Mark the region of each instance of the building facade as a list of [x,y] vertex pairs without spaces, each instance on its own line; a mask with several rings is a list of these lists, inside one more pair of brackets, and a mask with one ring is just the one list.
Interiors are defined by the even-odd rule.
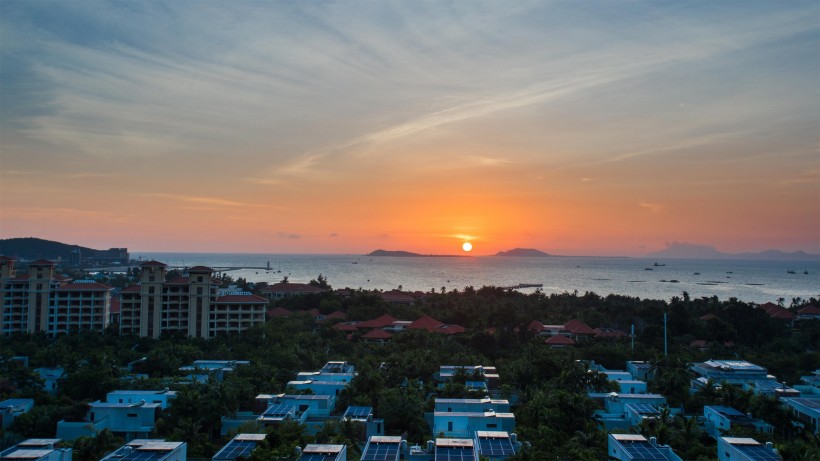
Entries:
[[210,338],[220,334],[243,331],[265,321],[265,309],[269,300],[249,293],[238,291],[219,294],[218,282],[212,279],[212,269],[202,266],[190,268],[187,275],[166,281],[167,265],[156,261],[149,261],[141,264],[140,284],[122,290],[120,322],[120,333],[156,338],[165,333],[182,333],[190,337]]
[[0,256],[0,332],[5,336],[21,332],[28,333],[43,332],[51,336],[77,331],[102,331],[110,325],[113,287],[93,281],[85,280],[72,281],[56,273],[54,261],[40,260],[29,263],[26,273],[18,274],[15,269],[15,259]]

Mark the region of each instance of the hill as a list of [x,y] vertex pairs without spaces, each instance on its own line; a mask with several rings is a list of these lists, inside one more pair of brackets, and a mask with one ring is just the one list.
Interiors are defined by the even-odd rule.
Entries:
[[516,248],[506,251],[500,251],[494,256],[501,256],[524,257],[539,257],[552,256],[549,254],[536,249],[520,248]]
[[78,249],[85,255],[97,254],[98,250],[85,247],[30,237],[25,238],[18,238],[0,239],[0,254],[22,260],[35,260],[39,259],[56,260],[60,259],[68,261],[73,250]]
[[731,253],[725,253],[720,251],[709,245],[693,244],[681,242],[672,242],[667,244],[667,248],[646,255],[647,258],[697,259],[738,259],[761,260],[816,260],[820,259],[820,255],[806,253],[802,251],[798,251],[790,253],[777,250],[768,250],[761,252]]

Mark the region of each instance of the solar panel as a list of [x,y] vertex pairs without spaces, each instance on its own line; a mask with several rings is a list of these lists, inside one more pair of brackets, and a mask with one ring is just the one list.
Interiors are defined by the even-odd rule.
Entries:
[[161,459],[168,455],[171,451],[146,450],[136,449],[119,459],[123,461],[156,461]]
[[803,405],[810,408],[816,409],[820,409],[820,399],[816,398],[794,398],[793,401]]
[[637,403],[635,404],[630,404],[626,405],[627,408],[631,408],[634,412],[640,415],[659,415],[660,411],[654,406],[647,404]]
[[446,447],[436,446],[435,461],[474,461],[476,458],[472,447]]
[[283,418],[289,415],[295,414],[295,407],[291,405],[281,404],[272,405],[265,410],[262,416],[275,418],[278,417]]
[[366,420],[372,413],[372,407],[366,406],[349,406],[344,415],[344,418],[359,420]]
[[635,441],[637,442],[623,443],[624,449],[630,455],[631,459],[639,460],[658,461],[666,461],[667,457],[656,447],[644,441]]
[[503,437],[483,438],[479,437],[479,453],[483,456],[495,457],[498,456],[511,456],[515,454],[515,451],[512,443],[509,437]]
[[762,445],[733,445],[736,449],[746,455],[750,460],[759,461],[781,461],[781,457],[771,449],[768,448]]
[[322,454],[311,453],[309,454],[302,454],[298,461],[335,461],[337,457],[336,455]]
[[252,441],[233,440],[221,449],[211,460],[234,460],[241,457],[245,458],[249,456],[252,451],[256,448],[258,442]]
[[375,443],[371,442],[364,453],[362,454],[361,461],[393,461],[398,460],[399,450],[400,444],[396,443]]

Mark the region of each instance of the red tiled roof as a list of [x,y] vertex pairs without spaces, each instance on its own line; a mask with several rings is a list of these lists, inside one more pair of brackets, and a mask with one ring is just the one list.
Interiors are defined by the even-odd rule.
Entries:
[[705,321],[714,320],[719,318],[716,315],[709,313],[700,317],[700,320]]
[[140,264],[141,267],[167,267],[167,265],[161,262],[153,260],[149,261],[147,261]]
[[430,330],[437,333],[447,334],[448,335],[464,333],[466,330],[465,328],[459,325],[451,324],[446,324],[435,328],[435,329]]
[[540,332],[545,330],[546,328],[541,322],[534,320],[527,325],[527,331],[533,331]]
[[281,307],[276,307],[267,311],[267,316],[272,318],[279,317],[286,317],[292,314],[293,313],[289,310]]
[[246,295],[237,295],[227,295],[219,297],[216,299],[215,303],[222,304],[266,304],[270,301],[268,299],[258,296],[250,294]]
[[424,329],[430,331],[444,324],[443,323],[429,316],[426,315],[412,322],[407,328],[410,329]]
[[772,303],[767,303],[760,306],[770,317],[778,319],[788,320],[792,320],[796,317],[795,314],[788,310]]
[[53,280],[58,281],[70,281],[73,280],[69,277],[64,276],[59,274],[54,274],[52,278]]
[[14,258],[2,255],[0,255],[0,261],[16,261],[16,259]]
[[358,328],[380,328],[391,325],[398,319],[395,318],[386,313],[377,318],[358,323]]
[[205,266],[195,266],[188,269],[188,273],[210,273],[214,271],[210,268]]
[[366,334],[362,335],[362,338],[367,339],[390,339],[393,335],[386,331],[379,329],[374,329],[367,332]]
[[583,322],[577,319],[572,319],[564,325],[564,328],[568,330],[573,334],[578,335],[595,335],[595,330],[594,330]]
[[40,260],[33,261],[29,263],[29,266],[53,266],[57,264],[53,261],[42,259],[38,259]]
[[573,345],[576,343],[571,338],[561,335],[557,335],[549,338],[544,341],[545,344],[550,345]]
[[320,311],[316,308],[314,308],[309,310],[308,309],[307,313],[314,317],[318,317],[322,315],[321,314]]
[[805,315],[820,315],[820,308],[817,307],[812,305],[808,305],[798,310],[798,314]]
[[79,283],[75,282],[70,284],[59,287],[55,290],[60,292],[67,291],[108,291],[113,289],[113,287],[109,285],[103,284],[98,282],[86,283]]
[[141,289],[140,285],[132,285],[121,290],[121,293],[140,293]]
[[343,319],[347,316],[342,312],[337,310],[325,316],[326,321],[327,320],[338,319]]
[[705,340],[699,339],[701,340],[692,340],[690,343],[690,347],[692,347],[703,348],[707,346],[707,341]]
[[332,328],[341,331],[357,331],[357,326],[355,322],[344,322],[340,323],[334,324]]

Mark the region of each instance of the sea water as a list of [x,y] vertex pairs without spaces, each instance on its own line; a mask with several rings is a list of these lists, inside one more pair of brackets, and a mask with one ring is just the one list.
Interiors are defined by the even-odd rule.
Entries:
[[[692,298],[717,296],[721,301],[733,297],[746,302],[776,302],[782,297],[788,306],[794,298],[820,298],[820,260],[802,261],[726,260],[671,259],[658,261],[638,258],[587,257],[510,257],[484,256],[452,257],[399,257],[343,255],[249,254],[204,253],[134,253],[131,257],[164,262],[173,267],[188,267],[201,265],[218,268],[231,267],[253,268],[226,271],[227,275],[253,282],[277,283],[286,277],[291,282],[306,283],[322,274],[334,288],[426,291],[461,290],[468,286],[514,286],[520,284],[542,284],[541,290],[548,294],[554,293],[593,292],[603,296],[615,294],[644,298],[668,300],[685,292]],[[519,291],[532,292],[537,288],[526,288]]]

